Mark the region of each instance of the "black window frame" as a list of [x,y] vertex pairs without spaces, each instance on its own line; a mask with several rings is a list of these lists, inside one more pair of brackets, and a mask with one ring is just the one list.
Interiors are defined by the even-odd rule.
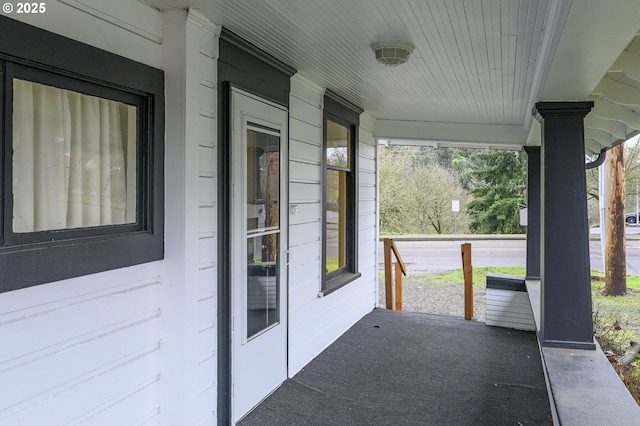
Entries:
[[[358,271],[358,174],[359,117],[363,110],[330,91],[326,91],[324,99],[323,124],[322,185],[322,223],[321,294],[327,295],[362,276]],[[327,169],[347,171],[346,227],[345,258],[346,265],[334,271],[327,272],[327,259],[326,246],[327,234],[326,230],[327,218],[326,210],[327,196]],[[327,163],[327,124],[330,121],[350,129],[350,163],[347,168],[329,167]]]
[[[5,17],[0,17],[0,254],[0,293],[61,280],[163,259],[164,254],[164,71]],[[13,78],[25,80],[125,103],[136,107],[136,189],[136,201],[137,207],[135,223],[26,233],[13,233],[12,152]]]
[[[10,107],[13,103],[13,79],[19,79],[110,100],[125,103],[136,107],[136,134],[137,138],[136,149],[136,170],[144,170],[146,163],[144,156],[146,141],[137,135],[144,135],[146,126],[144,120],[147,115],[148,106],[144,96],[75,79],[9,62],[5,64],[5,104]],[[0,234],[4,243],[10,246],[84,237],[142,231],[148,228],[147,211],[143,208],[138,208],[136,214],[136,223],[118,225],[96,226],[89,228],[79,228],[17,233],[12,230],[12,216],[5,214]],[[143,200],[147,198],[147,188],[144,182],[143,173],[137,173],[136,180],[136,206],[143,206]],[[13,150],[11,112],[7,110],[7,115],[5,119],[5,152],[12,152]],[[7,172],[3,177],[7,189],[12,187],[12,177],[10,173],[13,168],[12,156],[6,155],[4,168]],[[0,209],[9,212],[13,211],[13,195],[11,191],[4,190],[4,209]]]

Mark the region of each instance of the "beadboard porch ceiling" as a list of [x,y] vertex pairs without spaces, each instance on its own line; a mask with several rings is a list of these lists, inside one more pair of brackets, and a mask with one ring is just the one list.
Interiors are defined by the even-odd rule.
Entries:
[[[534,103],[543,100],[588,100],[590,95],[623,108],[633,115],[640,101],[616,100],[604,93],[611,88],[599,84],[605,75],[622,84],[636,84],[625,79],[629,73],[607,74],[640,27],[640,6],[633,0],[395,0],[148,0],[143,1],[161,10],[191,7],[291,66],[309,80],[331,90],[363,108],[376,119],[376,137],[394,142],[444,146],[471,146],[485,148],[519,148],[525,144],[539,144],[539,129],[533,123],[531,110]],[[371,43],[390,40],[413,42],[415,49],[407,64],[392,69],[378,64],[370,47]],[[597,121],[592,127],[599,127],[587,143],[588,150],[594,152],[617,142],[621,133],[633,132],[633,126],[620,127],[618,116],[601,113],[601,120],[614,122],[615,138]],[[637,49],[631,49],[632,58],[622,65],[639,69]]]

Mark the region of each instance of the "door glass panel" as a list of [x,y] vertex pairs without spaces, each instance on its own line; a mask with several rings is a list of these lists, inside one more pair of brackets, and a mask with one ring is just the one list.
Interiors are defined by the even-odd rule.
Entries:
[[279,225],[280,172],[280,140],[279,136],[249,129],[247,133],[247,233],[269,229],[277,229]]
[[247,308],[247,339],[279,322],[279,287],[278,264],[280,191],[280,135],[263,132],[255,128],[249,128],[247,132],[247,278],[246,304]]
[[247,238],[249,257],[247,275],[247,339],[279,322],[279,288],[277,252],[279,233],[273,233],[265,235]]

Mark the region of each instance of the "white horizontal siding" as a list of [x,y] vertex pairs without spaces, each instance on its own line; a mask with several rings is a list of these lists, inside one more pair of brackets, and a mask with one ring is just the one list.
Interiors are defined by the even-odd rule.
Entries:
[[[297,96],[290,97],[290,117],[311,125],[317,127],[318,123],[322,123],[323,117],[323,112],[321,108],[321,103],[313,102],[318,99],[317,97],[317,92],[312,92],[304,93],[299,90]],[[300,85],[298,85],[298,89],[300,89]]]
[[359,177],[360,185],[363,187],[374,187],[376,183],[376,177],[374,172],[369,171],[361,169],[360,168],[360,173]]
[[[199,192],[198,190],[199,198],[199,206],[204,207],[214,207],[216,198],[216,181],[213,172],[206,172],[201,171],[198,184]],[[207,151],[206,154],[215,155],[212,151]],[[205,155],[204,151],[201,155]]]
[[[58,424],[104,418],[142,420],[158,410],[160,337],[160,300],[161,283],[156,263],[43,285],[7,293],[0,294],[0,377],[0,424]],[[124,409],[132,399],[137,401],[137,410]],[[128,417],[120,417],[118,413],[128,411]]]
[[[375,144],[375,140],[373,136],[373,130],[369,128],[361,127],[361,134],[360,138],[365,140],[365,143],[360,145],[360,154],[361,158],[370,158],[376,160],[377,158],[377,149]],[[375,123],[371,122],[366,125],[372,125]]]
[[[375,214],[367,214],[365,215],[360,215],[358,219],[359,230],[361,231],[373,228],[376,226],[376,219]],[[361,244],[365,243],[362,241],[360,241],[360,245]]]
[[99,0],[63,0],[46,2],[46,12],[42,14],[24,14],[12,13],[9,17],[46,30],[157,68],[162,68],[162,44],[163,30],[162,13],[140,2],[132,2],[128,0],[115,0],[107,2]]
[[359,270],[363,276],[359,279],[367,284],[361,296],[364,300],[374,300],[374,306],[377,299],[378,279],[377,270],[378,266],[377,257],[378,224],[377,205],[377,149],[373,131],[375,120],[366,113],[361,115],[359,134],[359,180],[359,197],[358,206],[359,212],[358,225],[359,229],[358,242],[358,256]]
[[200,146],[206,146],[211,148],[215,148],[215,143],[217,135],[217,129],[216,125],[217,123],[215,117],[211,117],[200,115],[198,118],[198,133],[200,137]]
[[[315,259],[299,265],[290,268],[289,273],[289,282],[296,285],[290,285],[289,296],[289,306],[290,312],[302,312],[306,303],[312,300],[310,292],[315,290],[317,295],[318,289],[318,284],[321,278],[320,273],[321,266],[319,254]],[[297,323],[290,318],[290,326]],[[316,246],[319,248],[319,244]]]
[[291,247],[298,247],[304,244],[313,243],[319,241],[318,235],[320,234],[321,230],[321,226],[320,221],[315,220],[308,223],[303,223],[292,225],[291,229],[295,231],[289,238],[289,243]]
[[294,375],[316,356],[320,353],[367,313],[373,309],[372,297],[367,297],[371,287],[363,279],[359,279],[323,298],[319,298],[315,301],[310,300],[300,308],[298,312],[290,315],[291,326],[289,344],[291,354],[297,355],[290,358],[290,375]]
[[[161,391],[162,293],[164,284],[162,262],[154,262],[0,294],[0,424],[14,425],[59,424],[159,424],[161,407],[160,396]],[[115,1],[111,3],[68,0],[64,2],[47,2],[45,16],[11,14],[11,18],[21,20],[44,29],[155,67],[162,66],[162,15],[156,10],[137,2]]]
[[[205,178],[213,178],[215,175],[216,166],[215,165],[215,147],[212,141],[200,139],[198,154],[199,160],[199,165],[200,177]],[[215,195],[208,193],[204,193],[210,196],[210,203],[215,199]],[[199,133],[204,130],[199,129]]]
[[361,198],[359,205],[359,214],[364,215],[371,215],[371,214],[375,215],[376,209],[376,201],[374,200],[364,200]]
[[486,321],[487,325],[524,330],[535,330],[535,325],[533,315],[529,298],[526,292],[487,288],[486,293]]
[[359,271],[363,273],[361,278],[324,297],[318,297],[321,287],[322,185],[322,165],[323,90],[303,77],[295,76],[291,84],[290,111],[290,205],[297,207],[297,213],[290,216],[289,323],[289,373],[291,377],[375,306],[376,274],[370,272],[376,270],[376,224],[376,155],[375,142],[370,130],[364,127],[360,129],[359,154],[359,239]]
[[316,185],[321,182],[322,169],[319,165],[301,162],[292,160],[290,161],[289,178],[291,182],[302,183],[307,183]]
[[[377,228],[375,225],[367,228],[361,228],[359,237],[360,237],[359,241],[359,245],[361,246],[370,244],[371,240],[375,240],[376,236]],[[361,248],[361,259],[368,255],[373,255],[375,254],[367,250],[363,252]]]
[[[314,164],[319,166],[322,163],[317,159],[321,158],[321,153],[322,149],[320,146],[303,141],[290,138],[290,148],[289,153],[291,161],[296,161],[307,164]],[[291,122],[297,119],[292,117]]]
[[362,154],[359,159],[360,161],[359,167],[362,172],[366,172],[375,174],[375,159],[366,157]]
[[372,186],[368,187],[360,186],[359,190],[359,194],[360,200],[375,200],[377,196],[376,193],[377,195],[376,187]]
[[322,189],[319,183],[314,184],[308,183],[290,182],[289,186],[290,190],[290,194],[291,198],[290,203],[297,204],[315,204],[319,203],[322,197]]
[[219,29],[212,26],[207,21],[200,27],[198,68],[200,77],[200,87],[209,87],[205,95],[210,96],[207,102],[201,102],[198,121],[207,123],[207,126],[198,126],[199,146],[198,150],[199,162],[199,231],[200,238],[210,238],[214,243],[213,251],[208,252],[208,257],[201,257],[198,267],[198,347],[196,372],[197,380],[196,394],[194,403],[195,419],[199,425],[216,424],[217,382],[217,293],[217,271],[216,267],[217,251],[217,202],[217,171],[217,130],[215,124],[218,115],[217,108],[217,66]]
[[[321,147],[322,145],[322,121],[313,124],[295,117],[295,115],[291,115],[290,124],[290,139]],[[309,117],[307,118],[309,121],[313,118]],[[300,158],[307,158],[306,155]],[[292,97],[296,97],[293,94]]]
[[[290,215],[290,226],[299,225],[309,223],[319,223],[321,215],[321,207],[319,199],[312,202],[299,201],[301,200],[291,200],[290,205],[298,211],[294,214]],[[289,238],[292,238],[291,234]],[[296,237],[300,237],[297,234]]]
[[170,285],[166,285],[163,297],[165,308],[163,318],[163,365],[162,422],[166,424],[215,424],[216,410],[217,295],[216,290],[217,268],[217,157],[217,66],[219,30],[197,11],[176,10],[164,12],[164,61],[166,76],[167,121],[166,126],[166,220],[167,226],[165,272]]
[[[216,91],[215,87],[210,87],[208,81],[206,82],[200,81],[199,90],[199,101],[200,115],[204,117],[215,118],[217,98],[216,97]],[[199,58],[202,61],[206,62],[215,63],[214,59],[206,57],[200,53]],[[197,64],[202,66],[202,63]],[[214,76],[216,75],[214,72]]]
[[197,12],[176,11],[163,14],[138,2],[118,0],[108,4],[94,0],[65,0],[47,3],[47,20],[24,15],[16,17],[48,30],[165,70],[167,97],[165,188],[166,192],[165,260],[0,294],[0,388],[0,424],[216,424],[217,357],[216,228],[217,45],[218,29]]
[[[291,270],[297,267],[301,267],[311,262],[315,262],[320,258],[321,248],[320,239],[313,235],[303,237],[311,239],[309,242],[305,242],[294,246],[290,246],[290,260]],[[290,282],[290,287],[293,288],[299,284],[296,282]],[[306,270],[308,273],[312,273],[313,271]]]

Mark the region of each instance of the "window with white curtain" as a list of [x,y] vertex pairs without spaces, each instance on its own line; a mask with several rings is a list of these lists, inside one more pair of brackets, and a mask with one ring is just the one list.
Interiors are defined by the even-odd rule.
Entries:
[[15,233],[58,230],[130,223],[136,223],[136,106],[15,78],[13,82],[13,217],[12,228]]
[[11,19],[0,15],[0,293],[85,275],[164,259],[164,74],[161,70]]

